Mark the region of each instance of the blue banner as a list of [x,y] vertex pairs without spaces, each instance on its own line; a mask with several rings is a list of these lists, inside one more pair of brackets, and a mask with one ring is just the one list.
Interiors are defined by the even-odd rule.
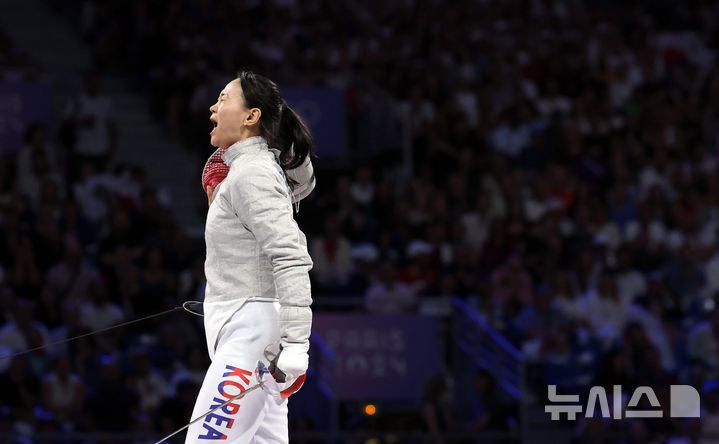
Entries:
[[338,357],[336,394],[339,400],[372,401],[401,401],[416,402],[422,398],[425,381],[441,372],[440,351],[440,330],[437,318],[415,315],[351,315],[315,314],[313,321],[313,330],[322,337]]
[[23,83],[0,83],[0,152],[4,153],[18,151],[22,146],[24,132],[28,125],[34,122],[48,124],[50,119],[50,95],[48,85]]
[[316,153],[322,158],[343,158],[346,154],[346,108],[343,91],[335,88],[323,87],[310,87],[304,88],[282,87],[282,95],[285,100],[302,118],[311,130],[316,146]]

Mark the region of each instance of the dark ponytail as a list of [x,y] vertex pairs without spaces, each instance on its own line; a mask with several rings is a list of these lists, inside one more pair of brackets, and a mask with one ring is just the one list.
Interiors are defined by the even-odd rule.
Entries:
[[281,159],[286,169],[292,169],[301,165],[310,153],[314,154],[314,140],[308,128],[302,119],[292,108],[287,105],[283,98],[282,103],[278,130],[276,140],[277,144],[281,151]]
[[247,108],[258,108],[262,112],[259,123],[260,135],[266,139],[270,147],[280,150],[280,165],[284,171],[300,166],[310,154],[314,155],[314,140],[308,128],[299,115],[287,105],[282,97],[278,86],[272,81],[265,77],[248,70],[242,70],[237,77],[240,82]]

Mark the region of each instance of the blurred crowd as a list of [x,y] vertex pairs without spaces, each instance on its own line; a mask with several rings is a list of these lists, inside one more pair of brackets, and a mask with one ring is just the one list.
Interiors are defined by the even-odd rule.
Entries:
[[[347,301],[343,308],[374,313],[448,313],[452,296],[464,299],[522,351],[528,364],[528,379],[537,399],[545,400],[547,383],[570,393],[586,393],[589,387],[621,384],[627,396],[638,386],[652,386],[665,408],[670,384],[692,384],[705,400],[701,420],[580,420],[575,431],[580,442],[596,442],[621,429],[639,443],[668,436],[702,437],[719,434],[719,176],[719,66],[713,58],[719,42],[719,5],[714,1],[513,0],[364,2],[196,0],[136,3],[87,1],[47,2],[74,20],[94,54],[99,72],[127,74],[147,95],[153,114],[172,135],[194,146],[207,146],[207,108],[215,99],[214,81],[244,65],[287,85],[336,87],[345,91],[353,165],[324,171],[318,158],[318,188],[295,216],[311,242],[313,295]],[[1,244],[0,343],[12,352],[156,312],[187,299],[202,299],[203,252],[178,229],[139,167],[112,164],[113,129],[101,105],[91,101],[96,118],[106,120],[101,152],[81,151],[79,135],[88,124],[69,105],[58,138],[42,126],[29,126],[25,148],[0,162]],[[172,314],[143,324],[1,362],[0,391],[25,427],[95,430],[173,430],[189,416],[177,399],[192,399],[206,364],[200,323]],[[429,381],[423,414],[425,428],[431,432],[506,430],[511,414],[495,408],[499,399],[492,376],[479,372],[476,402],[458,413],[456,404],[443,402],[444,382]],[[366,132],[390,118],[409,124],[413,161],[409,178],[405,166],[374,155]],[[110,415],[97,407],[105,397],[117,400]],[[198,332],[193,337],[175,334],[183,327]],[[73,413],[92,412],[79,423]],[[93,96],[91,77],[83,94]]]
[[0,28],[0,81],[7,83],[22,82],[32,82],[38,80],[41,69],[35,61],[16,47],[12,42],[7,34]]
[[[109,169],[106,157],[78,151],[79,142],[96,126],[106,125],[95,112],[85,109],[77,114],[63,117],[61,133],[74,135],[71,149],[66,150],[62,138],[54,138],[43,124],[30,124],[26,131],[25,146],[15,153],[4,154],[0,161],[1,206],[0,257],[0,432],[18,436],[32,432],[170,432],[185,424],[208,364],[201,323],[187,314],[170,313],[110,331],[9,358],[5,356],[92,332],[178,306],[184,300],[201,298],[204,282],[202,245],[188,238],[174,223],[170,210],[159,203],[155,189],[146,182],[144,171],[137,166],[115,165]],[[109,139],[109,131],[100,131]]]

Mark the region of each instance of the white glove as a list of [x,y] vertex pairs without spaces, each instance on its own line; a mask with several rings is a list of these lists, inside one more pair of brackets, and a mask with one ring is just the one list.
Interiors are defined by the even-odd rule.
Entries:
[[286,382],[294,381],[306,373],[308,368],[309,358],[308,352],[309,346],[309,342],[303,343],[291,343],[283,345],[276,365],[279,370],[286,375]]

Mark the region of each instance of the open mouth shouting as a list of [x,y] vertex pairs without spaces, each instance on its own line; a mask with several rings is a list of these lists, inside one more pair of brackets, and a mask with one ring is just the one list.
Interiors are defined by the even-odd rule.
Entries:
[[210,117],[210,120],[213,126],[213,128],[211,132],[210,131],[210,135],[213,135],[215,132],[218,126],[217,118],[214,115]]

